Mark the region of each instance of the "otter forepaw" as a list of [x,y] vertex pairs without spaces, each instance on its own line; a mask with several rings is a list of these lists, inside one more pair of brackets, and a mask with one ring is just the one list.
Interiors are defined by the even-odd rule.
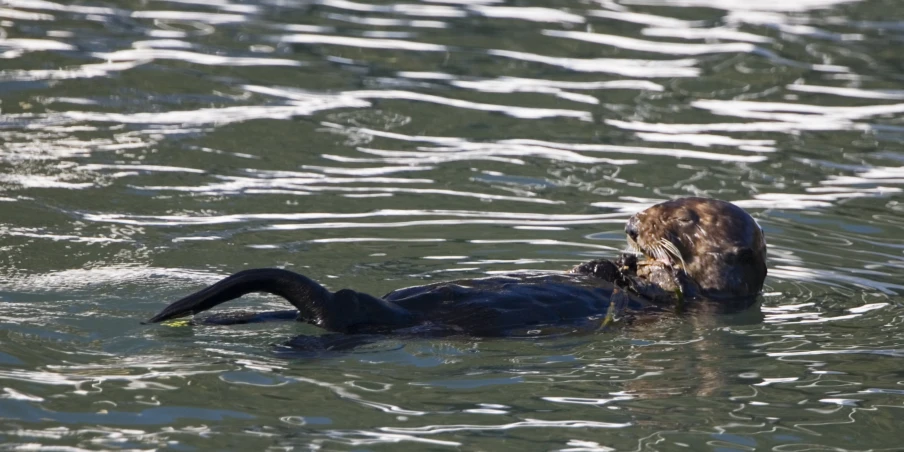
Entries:
[[571,273],[588,275],[608,281],[615,282],[620,278],[620,271],[616,264],[608,260],[602,259],[582,263],[571,270]]

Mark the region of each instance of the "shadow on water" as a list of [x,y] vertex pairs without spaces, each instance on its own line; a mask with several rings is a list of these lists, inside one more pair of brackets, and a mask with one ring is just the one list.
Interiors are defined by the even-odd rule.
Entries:
[[[902,28],[895,3],[881,0],[648,0],[539,3],[482,0],[402,3],[353,1],[93,0],[74,2],[7,0],[0,5],[0,311],[0,437],[9,447],[82,450],[178,448],[188,450],[261,448],[563,450],[896,450],[901,405],[902,279],[902,98],[898,51]],[[447,338],[389,339],[361,345],[297,323],[170,328],[138,324],[167,303],[242,268],[275,267],[293,269],[336,289],[347,286],[374,293],[430,282],[529,270],[560,271],[591,258],[612,258],[624,249],[623,226],[629,215],[661,200],[688,195],[720,197],[748,209],[764,228],[769,244],[769,275],[760,306],[736,314],[694,312],[593,334],[557,334],[503,339]],[[273,346],[295,337],[352,351],[308,354]],[[236,308],[285,309],[281,300],[251,295]]]

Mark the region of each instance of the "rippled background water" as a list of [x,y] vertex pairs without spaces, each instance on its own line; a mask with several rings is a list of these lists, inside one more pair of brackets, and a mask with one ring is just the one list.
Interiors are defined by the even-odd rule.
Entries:
[[[398,3],[334,0],[80,0],[74,1],[0,0],[0,438],[4,449],[391,450],[899,450],[904,402],[902,186],[904,182],[904,113],[901,50],[904,22],[898,1],[809,0],[437,1]],[[588,258],[616,256],[624,247],[622,225],[629,215],[657,201],[688,194],[730,199],[751,211],[768,233],[770,274],[761,305],[738,315],[673,318],[593,335],[568,335],[535,339],[383,341],[346,354],[303,358],[273,346],[299,334],[319,334],[314,327],[292,323],[226,327],[171,328],[138,324],[170,301],[236,270],[275,265],[304,273],[334,288],[350,287],[376,294],[417,283],[527,269],[559,271]],[[283,308],[281,301],[260,295],[229,306]]]

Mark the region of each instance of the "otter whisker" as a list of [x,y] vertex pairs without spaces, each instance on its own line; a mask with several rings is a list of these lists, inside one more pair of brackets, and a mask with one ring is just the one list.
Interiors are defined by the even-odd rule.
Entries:
[[670,262],[673,260],[669,259],[669,253],[660,246],[656,246],[656,256],[660,258],[658,259],[664,262]]
[[665,239],[661,239],[655,243],[652,244],[645,250],[633,239],[629,236],[627,239],[629,251],[642,255],[650,259],[659,261],[665,263],[670,264],[674,262],[680,262],[682,268],[686,268],[686,264],[681,253],[673,243]]
[[628,236],[627,239],[627,245],[626,252],[630,252],[636,255],[641,254],[643,254],[641,247],[637,244],[635,240]]
[[665,239],[661,239],[660,243],[664,249],[672,255],[677,261],[681,263],[681,268],[686,268],[686,264],[680,251],[675,244]]
[[665,262],[670,262],[669,255],[659,244],[655,244],[649,249],[655,260]]
[[682,255],[675,244],[665,239],[660,239],[659,243],[662,247],[668,253],[681,263],[681,268],[686,268],[686,264],[684,260]]

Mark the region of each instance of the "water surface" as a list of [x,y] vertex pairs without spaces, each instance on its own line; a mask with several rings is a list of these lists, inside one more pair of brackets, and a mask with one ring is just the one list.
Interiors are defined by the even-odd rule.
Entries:
[[[892,1],[802,0],[785,1],[663,0],[524,2],[450,0],[415,3],[273,0],[76,1],[7,0],[0,2],[0,357],[0,437],[7,448],[43,450],[310,450],[776,450],[891,450],[899,448],[904,385],[902,340],[904,102],[899,56],[904,20]],[[679,316],[599,333],[512,339],[385,340],[344,353],[310,358],[274,346],[294,336],[321,334],[315,327],[294,323],[194,328],[140,325],[168,302],[240,269],[273,266],[299,271],[335,289],[349,287],[375,294],[414,284],[524,270],[562,271],[583,260],[614,257],[624,249],[623,224],[631,214],[661,200],[690,195],[724,198],[749,209],[767,232],[770,272],[760,305],[739,314]],[[285,308],[279,299],[252,295],[227,307]]]

